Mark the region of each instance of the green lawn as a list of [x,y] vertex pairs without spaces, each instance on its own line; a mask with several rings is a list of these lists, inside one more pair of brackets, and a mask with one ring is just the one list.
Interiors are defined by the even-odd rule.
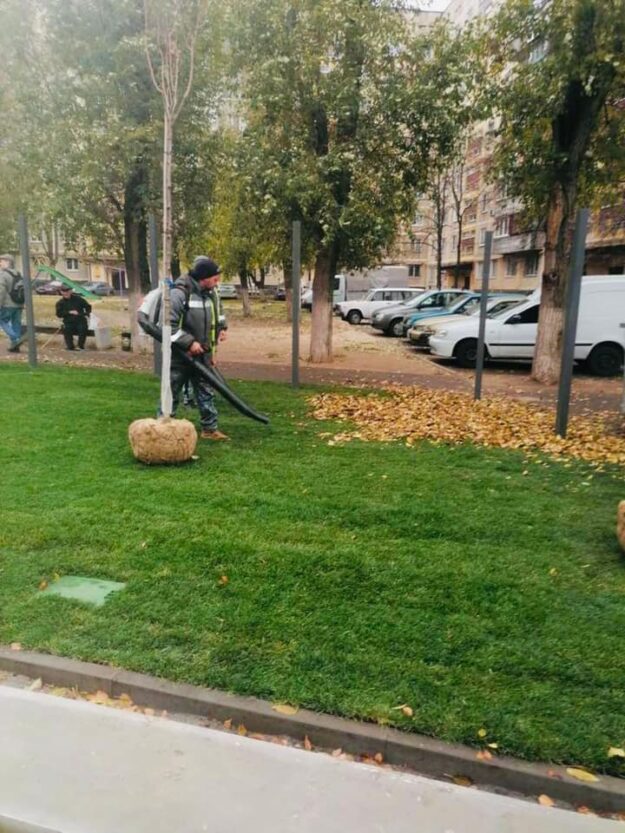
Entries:
[[[1,504],[0,545],[0,641],[120,666],[338,714],[384,722],[444,739],[478,744],[482,726],[503,753],[618,770],[606,749],[625,745],[625,567],[614,536],[616,502],[625,492],[614,471],[593,474],[579,465],[525,463],[522,454],[477,448],[359,443],[330,447],[318,434],[333,427],[306,421],[306,397],[274,384],[240,383],[236,389],[273,417],[269,429],[244,419],[223,405],[222,427],[233,436],[230,444],[201,446],[199,461],[184,467],[148,469],[132,460],[125,435],[130,420],[153,413],[158,383],[148,376],[98,370],[0,367]],[[127,582],[127,589],[99,609],[37,594],[38,585],[56,575],[78,574]],[[415,709],[413,719],[392,708],[404,703]]]

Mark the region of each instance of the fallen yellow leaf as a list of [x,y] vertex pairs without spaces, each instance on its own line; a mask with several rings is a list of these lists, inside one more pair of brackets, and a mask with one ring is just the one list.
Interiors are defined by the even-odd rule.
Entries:
[[625,750],[622,748],[610,747],[607,754],[608,758],[616,757],[620,757],[625,758]]
[[413,717],[414,713],[413,709],[409,706],[405,705],[401,710],[404,715],[408,717]]
[[22,647],[21,643],[20,643],[15,642],[10,644],[10,649],[14,651],[21,651]]
[[42,580],[39,585],[39,590],[41,591],[45,590],[48,586],[48,581],[46,580]]
[[38,678],[38,679],[34,680],[32,684],[29,686],[29,690],[34,691],[38,691],[38,690],[42,689],[43,685],[42,679]]
[[474,782],[469,776],[461,775],[453,775],[452,778],[455,784],[461,786],[467,787],[472,786]]
[[478,730],[478,737],[483,738],[485,738],[487,735],[487,730],[484,728],[482,728]]
[[143,711],[146,716],[150,716],[151,717],[155,715],[155,710],[152,708],[145,708]]
[[238,727],[237,731],[238,735],[242,736],[246,736],[248,733],[248,731],[244,724],[240,724]]
[[586,782],[596,782],[600,779],[594,774],[582,769],[578,768],[567,768],[566,772],[572,777],[578,780]]
[[379,752],[374,755],[373,759],[377,764],[381,765],[383,762],[383,757],[382,753]]
[[220,586],[224,586],[228,584],[229,583],[229,579],[227,575],[222,575],[219,580],[218,583]]
[[272,707],[273,710],[281,714],[291,716],[297,714],[299,710],[298,708],[287,704],[274,704]]
[[493,757],[491,752],[487,750],[481,750],[477,752],[476,757],[479,760],[492,760]]
[[498,743],[494,742],[495,743],[489,743],[487,744],[489,748],[496,750],[498,749]]
[[304,747],[307,751],[311,751],[313,747],[313,746],[310,740],[307,735],[306,735],[304,739]]
[[231,730],[232,726],[232,719],[226,719],[228,720],[224,721],[224,728],[227,730]]
[[541,794],[538,798],[538,803],[542,805],[542,806],[553,807],[555,803],[552,798],[545,794]]

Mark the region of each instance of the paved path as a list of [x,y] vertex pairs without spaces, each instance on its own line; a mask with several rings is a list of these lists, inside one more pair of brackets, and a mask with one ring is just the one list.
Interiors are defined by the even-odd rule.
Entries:
[[506,833],[609,833],[624,830],[623,825],[384,769],[337,760],[330,756],[253,740],[236,735],[13,688],[0,688],[0,830],[4,831],[2,815],[61,833],[313,833]]

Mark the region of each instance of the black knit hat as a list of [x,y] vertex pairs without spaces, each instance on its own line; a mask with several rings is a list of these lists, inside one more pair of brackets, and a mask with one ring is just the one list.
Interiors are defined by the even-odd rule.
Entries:
[[214,277],[222,272],[221,271],[220,267],[210,258],[206,256],[198,256],[194,261],[192,267],[189,271],[190,275],[197,280],[201,280]]

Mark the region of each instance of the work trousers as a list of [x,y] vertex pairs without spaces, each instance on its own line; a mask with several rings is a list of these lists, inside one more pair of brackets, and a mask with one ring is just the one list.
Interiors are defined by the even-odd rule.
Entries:
[[[215,403],[215,394],[205,377],[189,363],[177,361],[172,355],[171,373],[170,377],[173,402],[173,409],[175,414],[180,401],[185,383],[190,382],[193,388],[200,416],[201,430],[212,431],[217,429],[218,419],[218,414]],[[204,361],[210,361],[206,357]]]
[[66,345],[68,349],[74,349],[74,336],[78,336],[78,347],[84,350],[88,329],[88,321],[86,317],[78,315],[65,318],[63,324],[63,332]]

